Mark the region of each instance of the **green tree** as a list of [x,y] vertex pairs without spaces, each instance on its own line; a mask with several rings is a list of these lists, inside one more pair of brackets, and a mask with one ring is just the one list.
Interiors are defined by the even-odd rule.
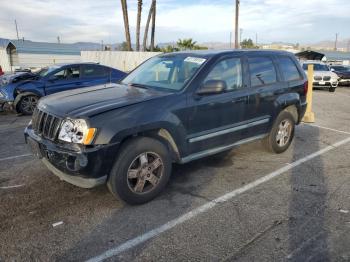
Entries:
[[121,51],[134,51],[131,49],[129,49],[129,46],[127,42],[125,40],[124,43],[123,41],[118,49]]
[[188,39],[179,39],[177,43],[177,45],[178,49],[183,50],[196,50],[209,49],[206,47],[197,45],[196,43],[198,42],[194,41],[192,40],[194,39],[190,38]]
[[166,45],[168,46],[161,48],[161,52],[167,53],[179,51],[179,49],[180,48],[169,45]]
[[188,38],[190,39],[179,39],[177,43],[177,47],[178,46],[180,50],[190,50],[194,49],[195,44],[196,46],[196,41],[193,41],[192,38]]
[[253,40],[249,38],[250,39],[244,39],[241,43],[241,48],[248,49],[258,48],[253,42]]

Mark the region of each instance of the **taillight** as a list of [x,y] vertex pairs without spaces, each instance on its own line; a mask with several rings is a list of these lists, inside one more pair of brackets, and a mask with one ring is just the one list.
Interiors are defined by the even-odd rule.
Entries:
[[307,80],[304,84],[304,94],[306,97],[308,90],[308,82]]

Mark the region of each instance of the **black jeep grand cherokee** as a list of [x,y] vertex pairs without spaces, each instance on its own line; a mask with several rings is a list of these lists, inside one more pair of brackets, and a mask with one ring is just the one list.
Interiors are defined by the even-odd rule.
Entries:
[[183,52],[164,54],[151,58],[133,71],[118,84],[104,85],[64,92],[42,98],[35,111],[31,122],[25,130],[25,137],[32,150],[46,165],[51,171],[62,179],[77,186],[88,188],[106,183],[112,193],[130,204],[139,204],[149,201],[159,194],[166,185],[170,176],[173,162],[184,163],[233,148],[238,145],[262,138],[269,150],[278,153],[284,152],[289,146],[293,138],[295,125],[299,123],[305,112],[307,85],[305,74],[292,54],[278,51],[230,50],[232,51],[211,51]]

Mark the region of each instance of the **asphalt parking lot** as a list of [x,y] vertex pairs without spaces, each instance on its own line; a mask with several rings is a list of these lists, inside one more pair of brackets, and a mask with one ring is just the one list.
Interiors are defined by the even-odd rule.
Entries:
[[317,122],[313,125],[303,124],[297,127],[295,140],[288,151],[279,155],[267,153],[259,142],[248,144],[224,154],[203,159],[184,165],[176,165],[169,185],[164,193],[153,201],[141,206],[129,206],[114,198],[104,186],[89,190],[76,187],[61,181],[49,172],[40,161],[31,156],[24,143],[23,130],[30,118],[0,114],[0,261],[74,261],[99,261],[105,259],[109,261],[181,261],[185,260],[206,261],[350,261],[350,88],[338,88],[336,92],[314,91],[314,110]]

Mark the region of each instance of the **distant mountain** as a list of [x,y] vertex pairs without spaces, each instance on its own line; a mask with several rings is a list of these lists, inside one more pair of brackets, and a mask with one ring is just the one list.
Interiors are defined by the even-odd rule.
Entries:
[[[334,41],[324,40],[326,41],[322,41],[315,43],[314,43],[309,46],[321,49],[323,48],[326,49],[332,49],[334,48],[335,40]],[[345,50],[349,48],[350,46],[350,39],[345,39],[341,40],[338,40],[337,44],[337,48],[339,49],[343,49]]]
[[[103,49],[101,43],[89,42],[77,42],[72,44],[78,49],[82,51],[86,51],[91,50],[91,51]],[[311,44],[302,44],[299,46],[305,47],[309,47],[317,49],[334,49],[334,41],[329,40],[325,40]],[[199,45],[208,47],[210,49],[226,49],[230,48],[230,44],[226,42],[200,42]],[[350,47],[350,39],[342,39],[344,40],[339,40],[337,44],[337,48],[344,51]],[[121,43],[116,43],[112,44],[105,44],[103,45],[111,48],[111,50],[120,50]],[[10,40],[5,38],[0,38],[0,48],[5,48]],[[165,42],[156,44],[161,48],[169,45],[174,46],[176,45],[176,41],[172,42]],[[267,45],[293,45],[296,43],[273,42]],[[135,49],[135,45],[133,43],[132,48]],[[234,44],[232,42],[231,46],[232,48]],[[26,40],[29,41],[31,40]]]

